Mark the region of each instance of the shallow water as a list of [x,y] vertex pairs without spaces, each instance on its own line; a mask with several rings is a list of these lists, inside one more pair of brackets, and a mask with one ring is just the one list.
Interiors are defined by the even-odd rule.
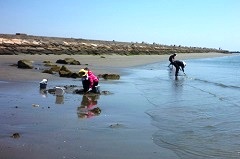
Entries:
[[240,139],[240,119],[239,115],[240,111],[240,74],[239,70],[240,66],[240,55],[237,56],[192,60],[187,61],[186,76],[179,76],[176,80],[174,76],[174,71],[166,67],[167,63],[158,63],[145,66],[136,71],[137,76],[133,74],[133,81],[144,97],[154,107],[145,112],[152,118],[152,124],[159,129],[153,135],[153,139],[154,143],[160,146],[174,151],[179,157],[184,159],[193,158],[240,158]]
[[[174,70],[168,69],[168,63],[157,63],[136,68],[131,68],[123,70],[127,76],[122,76],[120,81],[100,81],[101,89],[109,91],[114,94],[85,98],[81,95],[67,93],[60,97],[39,90],[39,81],[31,82],[0,82],[0,110],[1,114],[0,127],[0,156],[6,159],[11,158],[102,158],[136,158],[140,159],[151,158],[158,158],[171,159],[175,158],[188,159],[215,158],[219,159],[230,158],[240,158],[240,119],[239,115],[240,109],[239,89],[240,83],[239,79],[240,55],[227,57],[191,60],[187,60],[186,77],[182,74],[176,79],[174,75]],[[67,85],[81,85],[79,80],[66,79],[59,81],[49,81],[48,88]],[[97,107],[101,109],[101,113],[96,115],[88,111]],[[16,132],[20,133],[20,139],[13,139],[8,136]]]
[[[0,95],[1,102],[0,105],[1,118],[0,123],[0,158],[8,159],[17,158],[33,158],[37,159],[46,158],[97,158],[101,159],[112,158],[135,158],[144,159],[149,157],[154,158],[158,158],[160,154],[166,157],[176,156],[167,150],[162,154],[163,150],[152,142],[152,135],[155,129],[150,123],[148,115],[145,112],[145,107],[148,103],[136,89],[132,83],[124,80],[118,81],[100,81],[101,91],[106,90],[112,92],[113,94],[94,97],[89,96],[86,98],[82,95],[65,93],[63,97],[59,97],[45,92],[39,89],[39,82],[41,80],[34,82],[8,82],[4,81],[0,83],[1,90]],[[79,85],[82,83],[78,80],[67,79],[59,81],[49,81],[47,88],[52,88],[57,86],[74,85]],[[95,108],[101,108],[100,114],[94,114],[89,111]],[[15,139],[10,137],[14,133],[20,133],[20,138]]]

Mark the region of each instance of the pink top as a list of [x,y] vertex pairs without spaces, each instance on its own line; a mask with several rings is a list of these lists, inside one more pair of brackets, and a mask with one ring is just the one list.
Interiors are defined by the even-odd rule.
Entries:
[[97,76],[93,74],[93,72],[89,70],[88,73],[89,84],[89,88],[93,88],[93,86],[94,82],[98,82],[99,80]]

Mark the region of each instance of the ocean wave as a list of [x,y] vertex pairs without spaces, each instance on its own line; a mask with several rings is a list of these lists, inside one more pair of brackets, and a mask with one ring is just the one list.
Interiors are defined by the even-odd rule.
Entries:
[[228,88],[239,89],[240,87],[238,86],[232,85],[228,85],[221,83],[214,82],[210,81],[197,78],[194,79],[194,80],[206,83],[210,84],[224,88]]
[[4,81],[0,81],[0,85],[2,83],[8,83],[10,82]]

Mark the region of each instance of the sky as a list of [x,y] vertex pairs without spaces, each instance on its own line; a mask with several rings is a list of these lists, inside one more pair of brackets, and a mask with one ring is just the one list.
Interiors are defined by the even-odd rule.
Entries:
[[218,48],[231,51],[240,51],[240,0],[0,0],[0,34],[6,34],[25,33],[29,35],[46,36],[100,40],[130,42],[137,42],[154,43],[166,45],[176,45],[197,47]]

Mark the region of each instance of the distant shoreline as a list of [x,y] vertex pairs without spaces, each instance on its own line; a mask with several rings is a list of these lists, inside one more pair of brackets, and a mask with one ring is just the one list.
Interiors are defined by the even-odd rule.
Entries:
[[35,55],[36,54],[57,55],[65,54],[70,55],[110,55],[114,54],[121,55],[168,55],[174,53],[207,53],[211,52],[224,53],[229,53],[229,50],[224,50],[212,48],[204,48],[192,46],[193,47],[187,47],[179,45],[166,45],[154,43],[150,44],[144,42],[140,43],[128,42],[120,42],[113,40],[114,41],[93,40],[70,38],[52,37],[36,36],[18,33],[14,34],[0,34],[0,55],[13,55],[26,54]]

